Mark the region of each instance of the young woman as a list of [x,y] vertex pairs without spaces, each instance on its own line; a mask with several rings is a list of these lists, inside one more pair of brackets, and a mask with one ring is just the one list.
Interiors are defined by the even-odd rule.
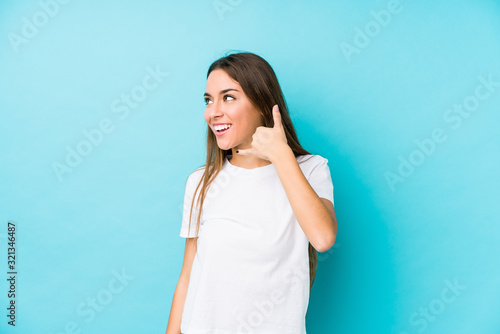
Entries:
[[263,58],[252,53],[233,53],[215,61],[208,70],[205,97],[206,107],[204,117],[208,125],[206,164],[191,173],[187,179],[184,200],[184,211],[180,235],[186,238],[184,261],[173,299],[166,333],[199,334],[237,334],[256,333],[299,334],[306,333],[305,323],[310,291],[315,277],[317,252],[324,252],[332,247],[336,239],[337,223],[333,203],[333,186],[327,159],[310,153],[300,145],[279,84],[273,69]]

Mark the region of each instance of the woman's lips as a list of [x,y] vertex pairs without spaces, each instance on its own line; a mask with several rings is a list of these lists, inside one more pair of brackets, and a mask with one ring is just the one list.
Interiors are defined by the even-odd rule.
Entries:
[[232,126],[222,131],[220,131],[214,130],[214,131],[216,135],[217,136],[221,136],[228,132],[228,131],[232,129]]

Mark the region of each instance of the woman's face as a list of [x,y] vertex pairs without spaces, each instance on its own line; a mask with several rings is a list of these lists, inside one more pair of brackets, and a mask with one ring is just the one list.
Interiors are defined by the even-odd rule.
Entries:
[[[233,149],[245,149],[251,147],[252,137],[257,127],[262,125],[260,112],[253,105],[243,92],[241,86],[235,81],[222,69],[212,70],[207,80],[205,97],[206,107],[204,116],[206,121],[216,137],[219,148],[223,150]],[[231,124],[230,128],[219,132],[215,129],[218,124]]]

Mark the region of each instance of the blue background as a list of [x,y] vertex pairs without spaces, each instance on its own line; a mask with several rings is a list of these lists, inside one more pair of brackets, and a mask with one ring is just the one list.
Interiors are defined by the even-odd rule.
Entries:
[[[206,130],[203,96],[209,64],[232,49],[260,54],[275,68],[303,147],[330,160],[339,230],[336,244],[330,251],[319,254],[317,277],[311,293],[307,322],[308,333],[500,333],[499,201],[500,51],[500,4],[495,1],[400,1],[396,7],[389,1],[116,1],[73,1],[44,9],[53,15],[43,14],[43,4],[51,1],[8,1],[0,4],[0,151],[1,155],[0,232],[1,266],[0,333],[66,333],[131,333],[165,333],[174,290],[182,264],[185,239],[179,237],[185,181],[189,173],[204,163]],[[7,325],[7,223],[10,219],[17,223],[17,314],[15,330]],[[54,163],[64,164],[69,150],[79,146],[90,153],[61,177],[54,169]],[[104,119],[110,129],[95,146],[85,147],[83,131],[97,129]],[[149,92],[140,89],[148,68],[166,73]],[[443,134],[428,155],[421,154],[415,141],[429,140],[436,129]],[[90,310],[87,298],[106,297],[106,304],[92,318],[76,310]],[[121,96],[132,92],[148,94],[125,114]],[[479,102],[468,117],[448,113],[454,104]],[[109,285],[122,270],[129,276],[118,293],[109,293]],[[496,84],[478,89],[489,97],[474,101],[475,88],[490,77]],[[375,13],[393,8],[390,18],[377,24]],[[400,164],[411,157],[416,166],[405,174]],[[401,177],[392,187],[386,178],[387,172]],[[37,21],[36,33],[25,26]],[[217,10],[216,3],[226,4],[225,11]]]

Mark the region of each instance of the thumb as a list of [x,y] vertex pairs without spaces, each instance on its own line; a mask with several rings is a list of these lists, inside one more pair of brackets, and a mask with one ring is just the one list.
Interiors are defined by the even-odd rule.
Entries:
[[273,114],[274,124],[274,128],[280,128],[282,127],[281,118],[281,114],[280,114],[278,105],[274,105],[276,106],[273,106]]

